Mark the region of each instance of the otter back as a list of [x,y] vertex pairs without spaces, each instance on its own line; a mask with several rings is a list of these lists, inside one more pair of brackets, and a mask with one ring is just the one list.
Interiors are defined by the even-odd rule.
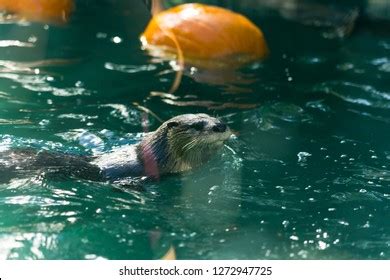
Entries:
[[90,157],[78,155],[62,153],[58,152],[40,151],[32,149],[13,149],[0,153],[0,182],[6,182],[13,178],[25,175],[30,175],[36,173],[44,173],[54,175],[54,174],[60,177],[75,177],[92,180],[101,180],[101,173],[98,167],[90,163]]

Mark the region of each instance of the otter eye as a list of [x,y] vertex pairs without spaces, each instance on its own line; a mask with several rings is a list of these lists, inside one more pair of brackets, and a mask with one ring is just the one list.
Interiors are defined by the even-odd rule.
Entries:
[[167,123],[167,128],[170,129],[170,128],[178,126],[180,124],[177,122],[174,121]]
[[199,131],[203,130],[205,126],[205,122],[199,122],[192,124],[190,127],[198,131]]

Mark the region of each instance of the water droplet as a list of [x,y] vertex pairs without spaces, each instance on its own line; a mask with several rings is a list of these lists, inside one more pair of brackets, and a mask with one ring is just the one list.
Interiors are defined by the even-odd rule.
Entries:
[[31,43],[36,43],[37,41],[37,37],[35,36],[31,36],[28,38],[28,42]]
[[114,37],[110,40],[116,44],[118,44],[122,42],[122,38],[118,37],[120,36],[116,36]]
[[318,243],[318,247],[320,250],[324,250],[329,246],[326,242],[320,241]]
[[49,124],[51,122],[49,120],[45,119],[44,119],[40,121],[39,124],[41,126],[45,126]]
[[67,217],[67,221],[73,224],[74,223],[76,222],[77,218],[73,217],[69,217],[68,219]]
[[299,152],[297,155],[298,158],[298,162],[306,162],[307,158],[311,156],[313,154],[311,154],[307,152]]
[[76,87],[80,87],[79,88],[84,86],[83,82],[79,81],[78,80],[75,84]]
[[296,241],[300,240],[299,239],[299,237],[294,235],[290,236],[290,239]]
[[339,221],[338,222],[338,223],[345,226],[349,226],[349,223],[345,221],[341,220]]

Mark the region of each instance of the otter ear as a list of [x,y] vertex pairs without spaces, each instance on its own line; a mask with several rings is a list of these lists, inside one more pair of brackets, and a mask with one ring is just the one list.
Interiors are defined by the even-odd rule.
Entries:
[[179,125],[179,123],[174,121],[169,122],[167,124],[167,128],[169,129],[173,127],[175,127]]

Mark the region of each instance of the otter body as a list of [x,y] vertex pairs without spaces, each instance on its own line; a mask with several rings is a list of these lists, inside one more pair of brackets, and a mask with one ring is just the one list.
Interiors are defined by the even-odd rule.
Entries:
[[109,153],[93,156],[74,155],[45,151],[37,151],[32,149],[16,150],[10,150],[0,155],[0,173],[4,174],[3,178],[9,177],[16,173],[25,173],[33,171],[52,172],[67,176],[72,176],[92,180],[115,181],[130,177],[141,177],[145,176],[153,179],[157,179],[164,174],[187,171],[206,163],[223,145],[224,141],[230,137],[231,133],[228,127],[217,119],[204,114],[187,114],[177,116],[163,123],[157,130],[146,135],[140,143],[121,147]]
[[99,169],[103,178],[109,180],[114,180],[127,177],[140,176],[144,176],[145,174],[143,166],[136,152],[136,148],[135,144],[130,146],[125,146],[106,154],[103,154],[93,159],[91,162],[94,166],[98,166]]

